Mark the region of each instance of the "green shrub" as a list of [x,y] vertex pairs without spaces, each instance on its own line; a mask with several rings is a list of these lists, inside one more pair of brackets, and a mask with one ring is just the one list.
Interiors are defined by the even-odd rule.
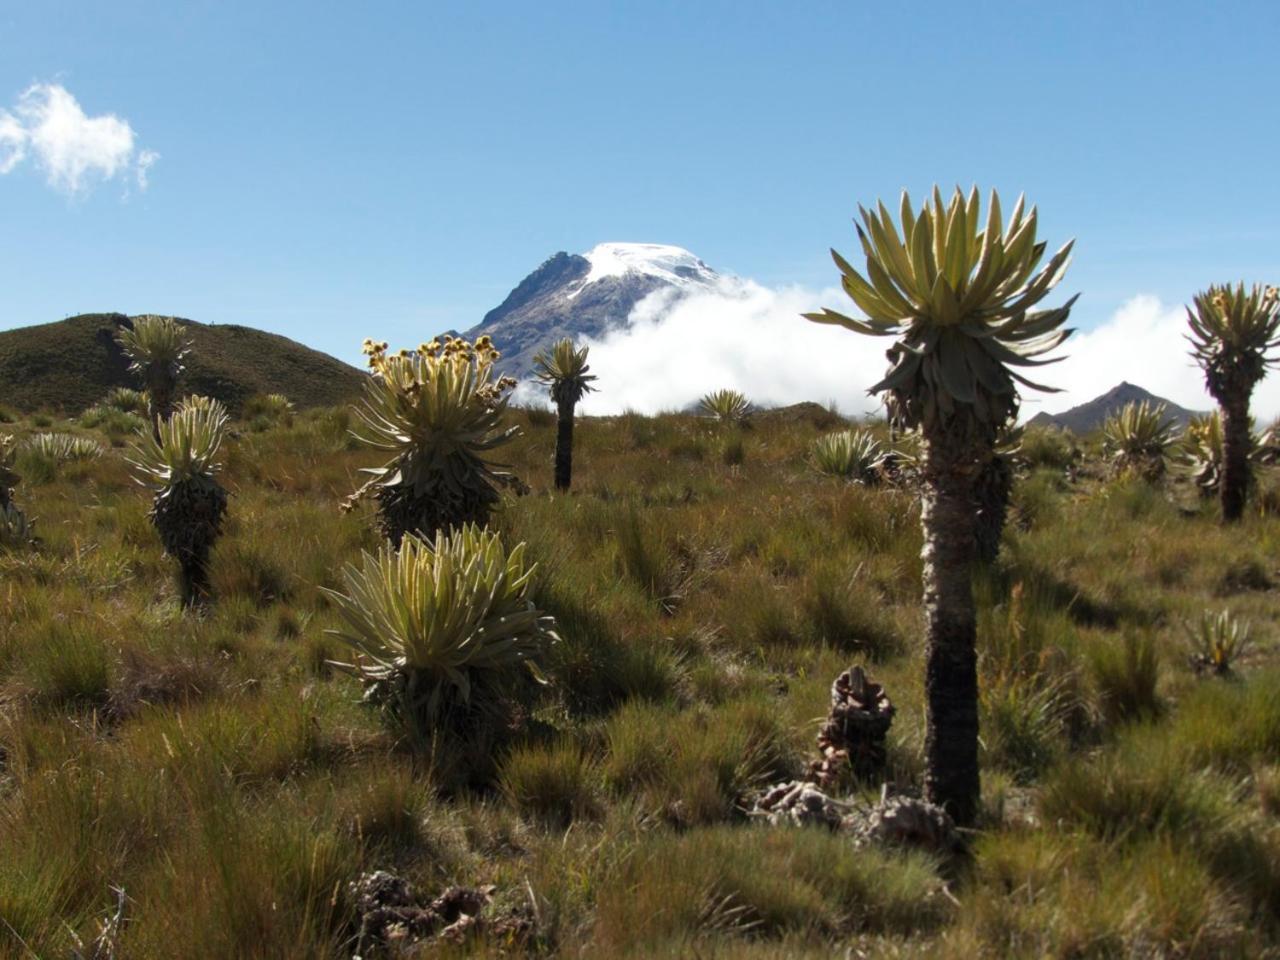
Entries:
[[119,412],[136,414],[144,418],[148,415],[149,403],[147,395],[144,391],[140,391],[125,387],[118,387],[110,390],[102,400],[100,406],[113,409]]
[[78,421],[82,427],[101,430],[114,439],[138,433],[146,429],[149,423],[144,416],[133,412],[125,411],[104,404],[100,404],[88,408],[81,414]]
[[291,424],[295,405],[285,395],[277,393],[251,395],[245,402],[242,411],[242,416],[247,420],[258,418],[263,418],[273,423],[282,424]]
[[691,558],[686,554],[682,559],[662,524],[651,522],[642,517],[635,503],[631,501],[625,509],[614,512],[614,534],[620,573],[635,583],[646,595],[670,612],[678,603],[691,570]]
[[726,466],[739,466],[745,461],[746,455],[745,440],[741,433],[736,432],[724,438],[720,447],[720,459]]
[[1022,432],[1018,453],[1019,458],[1032,469],[1045,468],[1054,470],[1060,473],[1080,461],[1082,453],[1071,431],[1049,427],[1035,427],[1029,426]]
[[828,571],[819,571],[808,578],[799,606],[800,626],[799,631],[815,644],[825,644],[850,653],[858,653],[874,661],[882,661],[903,651],[904,641],[882,598],[865,581],[859,569],[847,578],[841,578]]
[[1061,501],[1066,485],[1060,472],[1041,468],[1037,469],[1014,485],[1012,499],[1017,526],[1023,529],[1031,529],[1049,524],[1058,518],[1061,512]]

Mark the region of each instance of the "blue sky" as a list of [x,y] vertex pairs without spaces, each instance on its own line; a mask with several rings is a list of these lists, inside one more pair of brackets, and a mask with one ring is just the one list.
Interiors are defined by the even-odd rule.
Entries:
[[[1280,277],[1277,101],[1280,3],[721,3],[411,3],[44,2],[0,7],[0,109],[21,124],[33,90],[64,89],[89,119],[113,114],[132,136],[128,151],[99,128],[114,169],[29,149],[0,180],[0,327],[17,327],[87,311],[157,312],[265,327],[352,360],[364,335],[413,343],[443,327],[469,327],[547,255],[612,240],[678,243],[719,268],[774,286],[828,287],[834,280],[827,247],[851,248],[855,203],[960,182],[1027,194],[1040,208],[1045,239],[1079,238],[1064,292],[1082,291],[1075,322],[1084,329],[1109,323],[1133,296],[1148,295],[1167,311],[1213,280]],[[147,188],[136,175],[145,155]]]

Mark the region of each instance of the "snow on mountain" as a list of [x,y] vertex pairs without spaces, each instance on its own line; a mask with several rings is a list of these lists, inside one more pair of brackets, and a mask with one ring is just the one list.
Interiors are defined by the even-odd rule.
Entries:
[[694,284],[713,284],[719,276],[692,253],[677,246],[654,244],[624,243],[601,243],[584,255],[591,265],[590,271],[581,282],[581,286],[573,295],[591,284],[607,278],[624,277],[629,273],[654,278],[678,287]]
[[625,328],[637,303],[656,293],[669,298],[671,305],[690,293],[717,288],[723,278],[688,250],[672,245],[612,242],[600,244],[585,254],[556,253],[520,282],[500,305],[487,313],[480,323],[465,334],[472,339],[483,334],[491,336],[503,355],[502,371],[521,378],[531,375],[534,355],[562,337],[598,339],[610,331]]

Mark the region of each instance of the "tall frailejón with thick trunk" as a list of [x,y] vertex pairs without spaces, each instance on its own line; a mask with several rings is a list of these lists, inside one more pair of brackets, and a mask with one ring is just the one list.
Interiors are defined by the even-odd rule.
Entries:
[[1236,286],[1214,286],[1196,295],[1188,313],[1192,355],[1204,372],[1207,389],[1218,403],[1221,411],[1223,457],[1220,491],[1224,523],[1238,521],[1243,514],[1251,478],[1250,452],[1252,444],[1249,408],[1253,388],[1279,359],[1271,352],[1280,346],[1280,294],[1275,286],[1246,288],[1242,282]]
[[1067,270],[1072,242],[1044,262],[1045,244],[1036,240],[1037,214],[1019,199],[1006,223],[995,191],[984,215],[976,187],[966,197],[958,188],[948,203],[935,187],[931,201],[917,211],[904,192],[897,224],[882,202],[872,212],[862,209],[858,235],[866,262],[865,276],[833,250],[845,291],[865,316],[856,319],[829,309],[804,315],[812,321],[840,326],[861,334],[896,338],[889,350],[890,370],[869,392],[884,394],[891,418],[901,427],[919,429],[922,439],[923,600],[928,629],[926,787],[929,799],[945,807],[962,824],[973,823],[979,801],[976,618],[971,578],[975,552],[975,478],[994,452],[999,431],[1017,417],[1020,385],[1048,391],[1016,371],[1054,361],[1042,356],[1057,347],[1072,331],[1063,327],[1075,298],[1056,309],[1034,311]]
[[557,437],[555,451],[554,476],[555,488],[566,492],[571,486],[572,470],[574,421],[576,406],[585,393],[594,390],[590,383],[598,378],[590,374],[587,362],[588,348],[575,349],[569,337],[556,342],[549,353],[540,352],[534,358],[535,375],[539,381],[549,386],[551,398],[557,409]]
[[145,315],[131,319],[132,326],[121,329],[116,337],[116,341],[131,361],[129,369],[140,376],[145,385],[154,439],[160,441],[160,425],[171,416],[176,399],[178,380],[185,368],[185,360],[190,350],[190,342],[177,321],[170,317]]

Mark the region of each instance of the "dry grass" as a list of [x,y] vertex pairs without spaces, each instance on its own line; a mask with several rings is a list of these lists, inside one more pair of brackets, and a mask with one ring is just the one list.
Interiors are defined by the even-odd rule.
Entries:
[[[684,957],[925,956],[1267,956],[1280,944],[1280,673],[1277,658],[1280,517],[1256,514],[1229,532],[1189,489],[1093,479],[1063,480],[1060,442],[1038,441],[1039,471],[1021,481],[1000,564],[977,577],[988,815],[969,870],[945,876],[926,858],[854,851],[844,839],[817,831],[768,831],[743,816],[753,790],[801,771],[836,672],[863,662],[899,706],[889,745],[890,777],[904,789],[920,785],[923,717],[918,509],[910,492],[830,484],[807,466],[808,448],[832,422],[766,415],[726,443],[695,416],[582,419],[571,497],[550,491],[554,421],[539,411],[512,411],[526,432],[506,457],[534,491],[507,504],[495,522],[540,563],[535,592],[564,637],[547,662],[551,680],[518,734],[472,765],[493,775],[468,787],[449,773],[469,760],[413,754],[360,698],[359,683],[325,665],[340,652],[323,633],[335,620],[322,592],[345,562],[375,543],[368,516],[337,512],[367,459],[349,442],[345,411],[313,410],[241,424],[226,453],[231,518],[213,559],[215,603],[204,615],[183,616],[146,514],[146,497],[109,441],[120,424],[15,418],[7,432],[75,431],[107,445],[99,459],[38,471],[16,490],[43,540],[0,558],[0,957],[69,956],[74,934],[90,942],[121,886],[128,897],[121,957],[349,956],[352,925],[344,884],[364,869],[394,868],[429,893],[451,883],[498,885],[499,906],[533,910],[539,926],[529,951],[560,955]],[[1254,642],[1230,679],[1199,679],[1186,667],[1183,622],[1224,606],[1252,622]],[[496,953],[481,939],[461,952]]]

